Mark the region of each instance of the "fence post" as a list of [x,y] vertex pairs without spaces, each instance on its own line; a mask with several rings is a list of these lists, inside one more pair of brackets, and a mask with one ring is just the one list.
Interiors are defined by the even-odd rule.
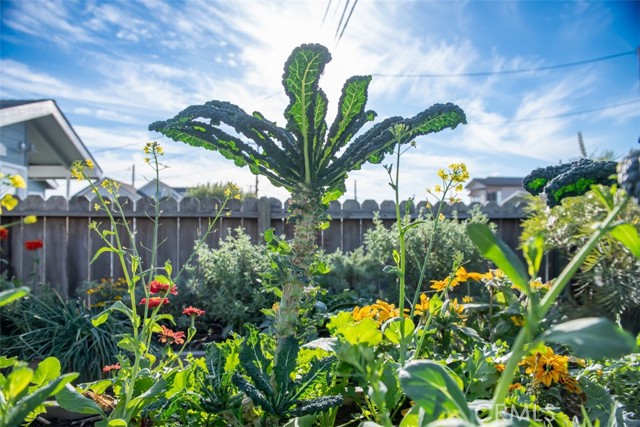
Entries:
[[271,199],[265,197],[261,197],[257,203],[257,215],[258,237],[258,242],[262,241],[260,237],[264,235],[264,233],[267,229],[271,228]]

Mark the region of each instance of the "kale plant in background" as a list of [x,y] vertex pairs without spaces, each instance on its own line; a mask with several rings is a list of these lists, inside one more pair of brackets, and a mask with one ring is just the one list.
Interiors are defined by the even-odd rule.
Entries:
[[[317,249],[315,243],[317,229],[325,222],[328,203],[344,193],[347,174],[368,162],[377,164],[398,145],[407,144],[419,136],[455,127],[466,122],[464,111],[452,104],[437,104],[408,119],[400,117],[387,118],[356,137],[363,126],[376,118],[376,112],[365,109],[371,76],[353,76],[345,82],[338,105],[338,115],[331,125],[327,124],[328,98],[319,87],[319,79],[332,56],[324,46],[316,44],[304,44],[294,49],[284,66],[283,85],[290,102],[284,112],[286,127],[280,127],[257,112],[248,114],[236,105],[216,100],[188,107],[172,119],[152,123],[149,128],[177,141],[219,152],[238,166],[247,166],[252,173],[266,176],[274,185],[283,187],[291,193],[290,218],[294,225],[294,236],[291,246],[290,267],[281,279],[282,293],[276,330],[280,345],[284,345],[288,337],[295,334],[299,309],[305,286],[310,280]],[[389,131],[397,125],[403,125],[407,131],[400,137]],[[232,135],[226,131],[229,127],[236,132]]]

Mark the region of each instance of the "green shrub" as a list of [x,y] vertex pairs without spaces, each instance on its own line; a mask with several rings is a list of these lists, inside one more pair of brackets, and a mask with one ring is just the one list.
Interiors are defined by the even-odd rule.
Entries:
[[264,245],[252,245],[249,236],[239,227],[223,241],[218,249],[212,249],[204,244],[196,253],[197,258],[189,269],[190,277],[186,285],[185,293],[190,294],[191,302],[207,312],[200,321],[220,324],[229,331],[241,332],[243,324],[248,323],[260,324],[263,319],[260,309],[273,305],[274,300],[273,296],[262,291],[260,276],[271,265]]
[[[375,215],[374,226],[365,233],[363,247],[346,254],[341,252],[326,255],[332,270],[326,275],[318,279],[321,285],[335,295],[347,288],[355,291],[358,297],[369,299],[381,298],[392,302],[397,298],[396,276],[392,273],[384,273],[384,267],[393,264],[392,255],[398,244],[398,233],[396,225],[386,229],[381,220]],[[469,271],[487,272],[488,265],[468,237],[465,228],[467,223],[488,223],[488,219],[476,205],[469,220],[450,219],[440,222],[426,269],[422,290],[428,290],[430,280],[441,280],[450,274],[455,253],[461,254],[465,267]],[[409,231],[407,242],[408,265],[407,276],[407,295],[413,295],[420,276],[420,271],[433,231],[434,217],[427,212],[422,214],[422,222]]]
[[54,356],[59,360],[64,372],[74,371],[80,373],[79,379],[83,381],[94,380],[100,377],[103,367],[117,361],[119,335],[124,329],[124,322],[116,319],[100,328],[92,327],[91,318],[95,313],[80,299],[65,300],[52,291],[45,290],[39,295],[31,295],[4,307],[0,313],[0,347],[2,354],[10,357],[14,356],[31,363]]
[[[640,332],[640,322],[635,313],[640,309],[640,288],[637,281],[640,276],[640,261],[622,244],[609,235],[605,235],[599,242],[573,279],[571,290],[563,302],[561,308],[572,317],[591,316],[598,315],[612,318],[621,317],[624,326],[635,333]],[[531,198],[528,205],[529,217],[523,223],[521,242],[538,233],[543,233],[546,250],[557,250],[567,258],[571,258],[593,233],[593,226],[603,220],[609,212],[592,191],[581,197],[567,198],[558,206],[548,209],[541,198]],[[633,224],[640,230],[640,206],[629,202],[621,214],[620,220]],[[615,199],[622,197],[622,192],[603,187],[603,193],[611,192]]]

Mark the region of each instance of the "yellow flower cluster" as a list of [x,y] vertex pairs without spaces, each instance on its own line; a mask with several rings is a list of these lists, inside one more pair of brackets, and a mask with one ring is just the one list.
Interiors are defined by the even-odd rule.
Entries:
[[385,321],[394,317],[399,317],[400,313],[398,308],[396,308],[394,304],[390,304],[382,300],[377,300],[376,303],[368,306],[359,307],[355,307],[352,313],[352,315],[355,321],[359,321],[368,318],[374,319],[380,324],[384,323]]
[[89,304],[90,308],[99,308],[117,301],[122,300],[123,296],[127,294],[128,290],[128,286],[126,280],[123,278],[112,279],[114,278],[102,278],[99,283],[91,287],[85,291],[89,298]]
[[438,292],[442,291],[446,289],[452,289],[461,284],[469,280],[473,280],[478,281],[492,277],[493,276],[490,270],[488,273],[467,272],[463,266],[460,266],[453,277],[449,276],[442,280],[431,280],[431,284],[430,288],[435,290]]
[[554,384],[562,384],[570,393],[580,393],[581,389],[576,379],[570,376],[568,369],[568,365],[569,357],[567,356],[554,354],[554,350],[549,347],[545,347],[544,351],[538,352],[530,356],[524,358],[520,365],[525,367],[525,373],[532,376],[534,384],[543,384],[548,387]]
[[160,156],[164,155],[164,151],[161,145],[155,141],[151,141],[146,143],[143,151],[148,156],[144,158],[145,164],[150,164],[151,160]]
[[[23,177],[17,174],[11,175],[6,175],[0,172],[0,183],[2,186],[3,192],[5,191],[3,187],[12,187],[18,189],[26,189],[26,183]],[[3,208],[9,211],[13,210],[18,204],[18,200],[13,194],[7,193],[0,200],[0,215],[3,211]]]
[[[448,166],[448,170],[443,169],[439,169],[437,174],[442,181],[442,185],[435,185],[433,190],[427,188],[427,192],[437,197],[439,193],[443,193],[442,198],[443,201],[449,189],[453,188],[454,192],[457,193],[463,191],[463,183],[470,178],[466,165],[463,163],[453,163]],[[461,199],[457,197],[457,194],[453,194],[447,198],[449,203],[453,204],[461,201]]]
[[224,196],[227,198],[233,198],[239,200],[241,199],[241,191],[239,187],[233,183],[232,182],[228,182],[225,186],[224,191]]

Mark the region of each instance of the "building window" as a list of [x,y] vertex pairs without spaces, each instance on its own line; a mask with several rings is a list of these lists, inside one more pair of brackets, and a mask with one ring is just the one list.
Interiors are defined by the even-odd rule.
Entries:
[[498,192],[488,192],[487,195],[487,202],[498,202]]

